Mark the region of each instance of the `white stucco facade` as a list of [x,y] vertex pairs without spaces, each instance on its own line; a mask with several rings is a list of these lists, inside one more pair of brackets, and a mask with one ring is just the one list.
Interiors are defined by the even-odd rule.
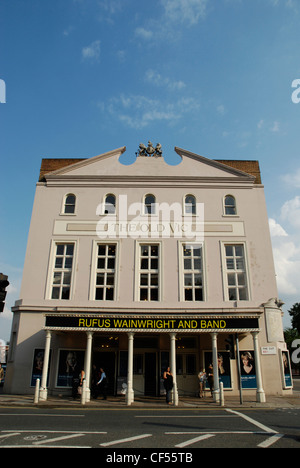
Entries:
[[[278,297],[264,191],[260,178],[246,170],[252,165],[242,165],[211,160],[175,147],[182,160],[177,166],[168,165],[161,156],[139,156],[132,165],[121,165],[119,158],[125,147],[95,157],[56,165],[52,159],[51,171],[47,172],[47,161],[43,162],[40,180],[37,184],[27,247],[20,298],[15,305],[5,391],[9,393],[33,393],[37,375],[41,377],[43,399],[50,393],[70,393],[69,359],[76,359],[78,366],[84,367],[87,377],[87,394],[89,398],[91,364],[104,367],[109,375],[110,393],[115,395],[127,388],[126,397],[129,405],[136,395],[158,395],[162,393],[161,375],[166,364],[173,366],[177,395],[195,395],[198,390],[197,373],[211,361],[214,365],[215,393],[218,393],[218,380],[223,381],[226,392],[239,394],[240,377],[243,390],[257,395],[258,401],[263,401],[268,394],[281,394],[292,391],[283,373],[282,358],[286,350],[283,335],[281,311]],[[47,371],[40,363],[46,359],[49,363]],[[233,337],[233,355],[230,351],[230,341]],[[240,361],[242,367],[240,376],[237,368]],[[238,337],[239,355],[235,351]]]

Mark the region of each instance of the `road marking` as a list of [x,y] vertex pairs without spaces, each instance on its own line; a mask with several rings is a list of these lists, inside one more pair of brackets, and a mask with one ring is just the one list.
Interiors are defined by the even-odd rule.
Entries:
[[274,444],[275,443],[281,438],[285,435],[284,434],[280,434],[278,433],[270,437],[263,442],[259,444],[258,443],[258,447],[263,448],[267,448]]
[[[207,434],[207,431],[188,431],[184,432],[180,431],[174,431],[172,432],[166,432],[163,434],[168,435],[188,435],[197,434]],[[210,434],[257,434],[257,432],[249,431],[210,431]]]
[[199,436],[179,444],[175,445],[175,447],[182,448],[186,447],[187,446],[191,445],[202,440],[205,440],[215,436],[212,434],[205,434],[200,436]]
[[247,421],[263,430],[265,432],[270,433],[277,434],[277,431],[273,430],[253,419],[248,416],[241,413],[237,411],[230,409],[226,409],[226,411],[239,416]]
[[81,437],[85,435],[84,433],[79,433],[74,434],[74,433],[72,434],[63,436],[50,439],[43,440],[41,441],[33,442],[33,445],[39,445],[46,444],[52,442],[57,442],[57,441],[69,439],[77,437]]
[[20,435],[20,432],[15,432],[8,434],[0,435],[0,438],[5,438],[14,436],[19,435]]
[[117,440],[100,444],[100,446],[106,447],[109,446],[123,443],[137,440],[145,438],[150,437],[153,435],[151,434],[143,434],[141,435]]
[[[19,430],[19,433],[40,433],[67,434],[77,434],[75,433],[84,434],[107,434],[107,432],[105,431],[72,431],[52,430]],[[0,432],[5,433],[9,433],[14,432],[16,431],[8,430],[3,430]]]
[[142,416],[140,415],[136,415],[135,418],[165,418],[163,419],[170,418],[186,418],[190,419],[193,418],[218,418],[231,418],[240,417],[236,415],[189,415],[146,415]]
[[85,417],[85,415],[80,415],[58,414],[42,413],[44,414],[36,413],[13,413],[0,413],[0,416],[18,416],[18,417],[22,416],[29,417],[27,416],[32,416],[37,417],[35,416],[54,417],[64,417],[62,418],[69,417]]

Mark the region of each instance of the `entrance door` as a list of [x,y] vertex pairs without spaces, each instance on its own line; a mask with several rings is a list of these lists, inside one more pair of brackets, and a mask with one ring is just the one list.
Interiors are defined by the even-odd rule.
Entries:
[[108,395],[114,395],[115,381],[115,352],[94,352],[93,355],[93,364],[95,364],[97,368],[98,371],[101,366],[103,368],[107,376],[108,380]]
[[156,361],[156,353],[154,352],[146,352],[145,355],[145,371],[144,392],[145,396],[156,396],[157,382],[157,375],[156,368],[157,370]]

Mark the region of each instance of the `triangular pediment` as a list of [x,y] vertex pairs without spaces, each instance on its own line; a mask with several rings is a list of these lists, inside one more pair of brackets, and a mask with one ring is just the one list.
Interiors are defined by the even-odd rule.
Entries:
[[122,154],[126,151],[126,147],[122,147],[111,151],[91,158],[76,160],[66,160],[66,165],[63,165],[63,160],[59,159],[59,163],[56,169],[54,162],[51,171],[43,174],[43,178],[50,181],[54,179],[89,178],[134,178],[147,179],[151,178],[160,179],[193,179],[214,181],[223,180],[242,181],[250,183],[254,183],[256,176],[236,168],[234,164],[230,164],[210,159],[204,157],[180,148],[175,147],[175,152],[181,157],[181,162],[176,165],[171,165],[166,162],[162,156],[138,156],[133,164],[127,165],[121,163],[119,159]]

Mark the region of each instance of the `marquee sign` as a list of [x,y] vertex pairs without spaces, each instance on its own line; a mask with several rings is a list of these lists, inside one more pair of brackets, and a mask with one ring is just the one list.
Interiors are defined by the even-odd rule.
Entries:
[[248,317],[216,316],[209,317],[207,316],[182,316],[178,317],[172,316],[127,316],[121,315],[105,316],[93,315],[95,316],[73,315],[46,315],[45,328],[50,329],[62,329],[104,331],[134,331],[138,332],[145,331],[153,331],[157,332],[170,331],[178,332],[191,331],[199,332],[200,331],[214,331],[218,332],[239,331],[259,331],[258,317]]

